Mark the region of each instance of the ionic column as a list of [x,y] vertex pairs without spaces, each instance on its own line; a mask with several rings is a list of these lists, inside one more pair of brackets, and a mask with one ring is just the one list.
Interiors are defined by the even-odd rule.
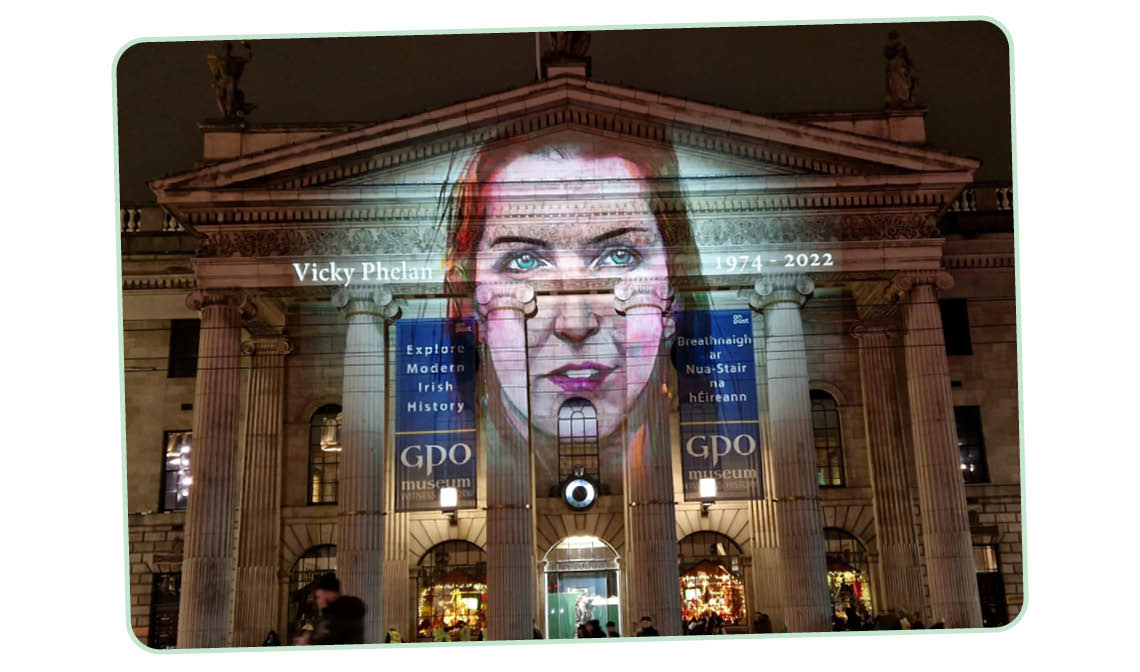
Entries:
[[[534,604],[533,596],[534,584],[533,523],[530,507],[532,488],[529,438],[513,431],[509,417],[497,417],[487,424],[487,539],[487,640],[524,640],[533,638]],[[527,386],[527,346],[526,317],[535,311],[534,291],[525,284],[481,285],[475,293],[481,315],[500,333],[500,342],[512,344],[496,353],[494,361],[500,387],[512,384],[504,381],[520,380]],[[523,417],[529,417],[529,397],[525,389],[512,398],[524,400],[517,412]],[[484,371],[489,370],[490,353],[483,352]],[[489,404],[500,412],[506,411],[503,403]]]
[[239,292],[196,291],[187,296],[187,306],[202,313],[192,430],[191,483],[186,517],[182,569],[182,591],[179,609],[178,648],[200,648],[223,647],[227,645],[234,516],[234,474],[238,441],[237,430],[238,391],[241,362],[240,342],[243,319],[250,319],[256,313],[247,295]]
[[250,357],[250,365],[241,484],[233,645],[241,647],[259,646],[269,631],[277,628],[279,584],[278,573],[280,534],[280,501],[284,400],[284,358],[293,348],[285,337],[255,338],[242,344],[242,352]]
[[946,627],[981,627],[982,623],[963,478],[961,472],[947,360],[936,290],[946,290],[953,286],[953,278],[946,272],[900,274],[892,282],[888,291],[902,300],[904,327],[903,340],[914,447],[925,555],[933,620],[944,620]]
[[767,449],[770,440],[768,430],[768,384],[763,363],[766,359],[764,318],[757,312],[752,320],[754,359],[762,365],[756,368],[765,372],[765,377],[756,376],[757,409],[763,438],[762,465],[762,476],[766,482],[765,490],[766,498],[750,502],[752,532],[751,539],[752,570],[754,603],[751,610],[769,614],[775,631],[779,632],[783,620],[782,607],[782,584],[780,576],[780,555],[774,503],[768,499],[772,472],[771,451]]
[[367,610],[364,620],[364,643],[377,643],[383,640],[382,609],[383,543],[384,537],[384,480],[386,428],[386,356],[388,324],[399,312],[391,293],[382,288],[364,286],[357,288],[341,288],[332,298],[348,322],[343,368],[341,452],[338,477],[337,545],[337,572],[343,594],[356,596],[365,603]]
[[[628,421],[630,432],[626,454],[629,492],[628,496],[627,523],[631,545],[627,552],[633,559],[629,598],[634,606],[633,619],[651,616],[659,633],[664,636],[682,635],[678,551],[669,430],[669,401],[663,390],[668,354],[661,341],[672,336],[674,324],[668,313],[672,298],[662,283],[625,281],[614,287],[615,310],[624,317],[626,378],[627,408],[644,408],[644,414],[634,414]],[[648,361],[652,367],[648,382],[636,380],[632,372]],[[641,329],[641,322],[660,320],[664,328],[661,334]]]
[[763,310],[766,330],[765,346],[768,392],[771,478],[769,498],[773,505],[778,536],[781,581],[783,588],[782,612],[789,632],[829,631],[831,621],[822,512],[818,489],[816,452],[814,446],[806,355],[800,308],[814,289],[814,282],[805,275],[763,276],[756,281],[750,303],[754,310]]
[[869,451],[875,527],[882,578],[879,584],[880,608],[901,608],[908,613],[923,613],[924,599],[920,566],[914,528],[909,485],[902,448],[902,434],[899,419],[894,349],[897,343],[890,324],[881,321],[860,324],[851,332],[858,342],[864,418]]

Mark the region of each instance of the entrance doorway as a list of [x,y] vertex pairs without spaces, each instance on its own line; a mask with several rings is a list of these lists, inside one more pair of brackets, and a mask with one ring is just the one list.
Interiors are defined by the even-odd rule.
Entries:
[[572,536],[562,540],[546,553],[546,631],[548,639],[569,639],[577,637],[577,628],[591,620],[597,620],[604,630],[606,622],[612,621],[621,629],[620,611],[618,555],[606,542],[594,536]]
[[701,531],[688,535],[679,542],[680,562],[680,586],[682,602],[682,626],[686,634],[724,634],[746,633],[747,628],[743,563],[743,552],[735,542],[725,535],[709,531]]
[[835,618],[846,622],[849,609],[853,609],[855,615],[861,618],[868,614],[874,614],[870,586],[870,571],[865,547],[854,535],[837,528],[824,528],[825,535],[828,584]]

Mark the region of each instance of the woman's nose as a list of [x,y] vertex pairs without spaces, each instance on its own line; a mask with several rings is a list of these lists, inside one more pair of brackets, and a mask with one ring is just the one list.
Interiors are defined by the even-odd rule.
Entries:
[[598,332],[600,325],[600,320],[594,308],[585,297],[577,296],[565,296],[558,299],[554,323],[554,332],[561,339],[568,342],[577,343],[583,342]]

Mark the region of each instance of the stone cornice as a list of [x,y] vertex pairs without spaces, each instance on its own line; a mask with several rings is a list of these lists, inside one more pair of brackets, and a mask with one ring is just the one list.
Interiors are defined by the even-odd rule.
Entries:
[[157,290],[168,289],[173,290],[192,289],[195,285],[195,279],[193,274],[173,274],[169,275],[157,275],[129,276],[123,275],[122,290]]
[[943,263],[947,269],[980,269],[1003,268],[1014,268],[1015,256],[1011,253],[990,253],[988,254],[953,254],[943,257]]
[[[280,257],[391,254],[439,253],[443,250],[445,234],[441,227],[429,224],[309,226],[299,223],[291,228],[215,228],[206,232],[197,257]],[[938,230],[933,218],[920,214],[868,214],[781,216],[704,219],[693,221],[694,238],[699,247],[706,248],[756,245],[768,242],[823,242],[927,239],[938,237]]]
[[[822,175],[781,177],[735,176],[679,180],[669,195],[654,202],[654,212],[685,212],[691,216],[707,214],[730,214],[874,211],[889,208],[934,215],[948,205],[968,177],[959,173],[839,176]],[[438,220],[442,210],[440,195],[446,185],[430,184],[343,188],[310,188],[287,191],[264,189],[214,191],[203,190],[170,194],[163,203],[178,214],[182,221],[197,228],[219,225],[304,222],[381,222],[398,221],[429,222]],[[606,199],[571,198],[557,186],[525,185],[526,192],[496,204],[497,217],[561,218],[579,216],[621,216],[644,210],[643,202],[632,197],[641,186],[632,184],[618,192],[609,191]]]

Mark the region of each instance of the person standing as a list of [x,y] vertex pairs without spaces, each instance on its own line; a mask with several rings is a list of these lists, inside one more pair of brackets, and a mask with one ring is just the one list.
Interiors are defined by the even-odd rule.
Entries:
[[317,579],[314,596],[320,611],[320,616],[308,643],[314,645],[363,644],[363,618],[366,612],[366,605],[359,599],[352,596],[341,596],[340,591],[340,583],[334,573],[327,573]]
[[639,622],[639,627],[635,636],[641,637],[652,636],[659,636],[658,632],[653,625],[653,619],[648,616],[643,616]]

